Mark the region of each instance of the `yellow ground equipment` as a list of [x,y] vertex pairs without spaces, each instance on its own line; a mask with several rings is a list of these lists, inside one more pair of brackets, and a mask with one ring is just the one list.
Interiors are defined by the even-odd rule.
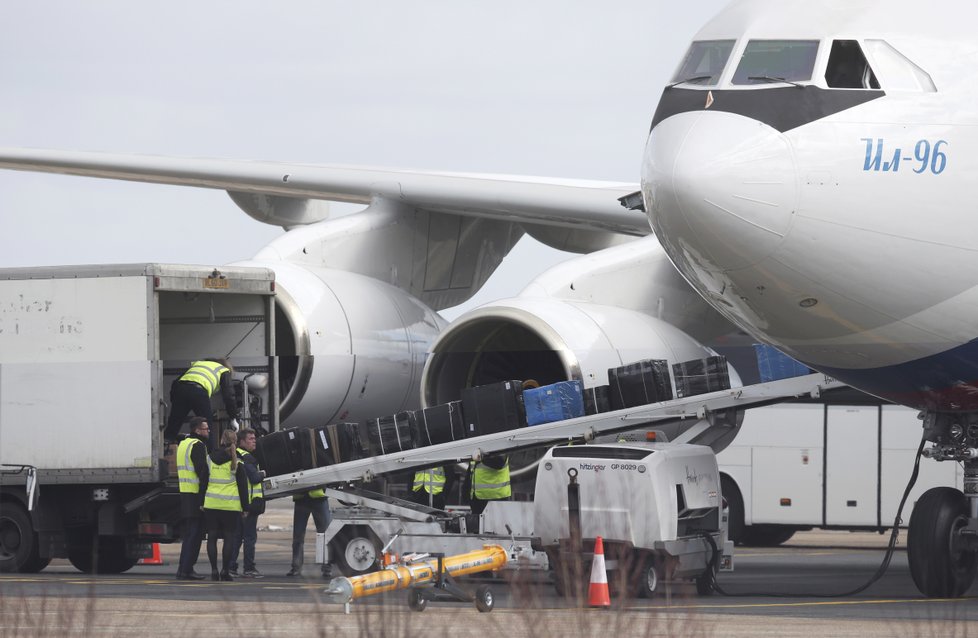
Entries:
[[453,578],[485,571],[496,571],[502,569],[507,561],[507,551],[499,545],[485,545],[483,549],[447,557],[428,554],[402,556],[398,562],[378,571],[358,576],[333,578],[324,592],[330,602],[345,604],[362,597],[396,590],[409,589],[409,607],[416,611],[422,611],[430,600],[448,600],[475,603],[480,612],[490,612],[494,604],[493,595],[488,586],[482,585],[473,593],[465,592],[454,583]]

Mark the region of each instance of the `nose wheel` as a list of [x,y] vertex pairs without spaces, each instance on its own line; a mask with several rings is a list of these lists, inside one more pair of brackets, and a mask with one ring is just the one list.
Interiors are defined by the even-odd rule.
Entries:
[[947,487],[937,487],[926,491],[916,503],[910,521],[907,550],[911,574],[917,587],[925,596],[935,598],[960,597],[971,587],[978,569],[978,539],[973,525],[969,527],[970,516],[969,499],[959,490]]

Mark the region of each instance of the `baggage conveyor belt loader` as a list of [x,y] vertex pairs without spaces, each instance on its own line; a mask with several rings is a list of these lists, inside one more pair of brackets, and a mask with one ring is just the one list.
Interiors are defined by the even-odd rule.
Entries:
[[[317,544],[317,562],[335,562],[346,577],[372,572],[380,561],[380,548],[397,536],[393,551],[459,554],[493,544],[508,549],[507,569],[553,569],[558,592],[572,594],[571,582],[584,582],[595,536],[601,535],[610,551],[607,562],[612,584],[650,596],[661,580],[695,580],[699,592],[709,591],[717,564],[715,548],[729,558],[716,460],[709,442],[732,438],[740,424],[739,410],[805,395],[814,396],[843,385],[821,374],[808,375],[497,433],[273,477],[265,481],[266,497],[273,498],[330,485],[327,494],[347,506],[334,511],[334,520]],[[485,455],[572,442],[585,442],[641,428],[667,434],[671,443],[622,442],[557,447],[546,454],[537,473],[536,502],[490,502],[481,519],[480,529],[457,533],[446,532],[452,514],[350,487],[357,480],[368,481],[379,475],[481,458]]]

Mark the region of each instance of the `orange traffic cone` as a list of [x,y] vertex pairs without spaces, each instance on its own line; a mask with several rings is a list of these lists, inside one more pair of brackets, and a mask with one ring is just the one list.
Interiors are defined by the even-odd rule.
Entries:
[[610,607],[610,597],[604,557],[603,544],[602,536],[597,536],[595,541],[594,554],[592,565],[588,595],[588,603],[590,607],[602,607],[606,608]]
[[159,543],[152,543],[152,553],[151,557],[139,559],[139,564],[146,565],[163,565],[163,561],[162,561]]

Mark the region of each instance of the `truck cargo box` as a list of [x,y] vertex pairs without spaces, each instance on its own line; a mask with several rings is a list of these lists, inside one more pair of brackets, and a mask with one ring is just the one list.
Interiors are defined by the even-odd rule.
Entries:
[[169,473],[164,463],[161,431],[167,416],[170,383],[194,360],[209,356],[227,357],[236,370],[269,375],[268,389],[262,397],[268,415],[264,428],[277,429],[278,382],[274,377],[274,274],[268,269],[150,264],[0,269],[0,462],[36,465],[41,483],[98,481],[118,483],[161,480]]

